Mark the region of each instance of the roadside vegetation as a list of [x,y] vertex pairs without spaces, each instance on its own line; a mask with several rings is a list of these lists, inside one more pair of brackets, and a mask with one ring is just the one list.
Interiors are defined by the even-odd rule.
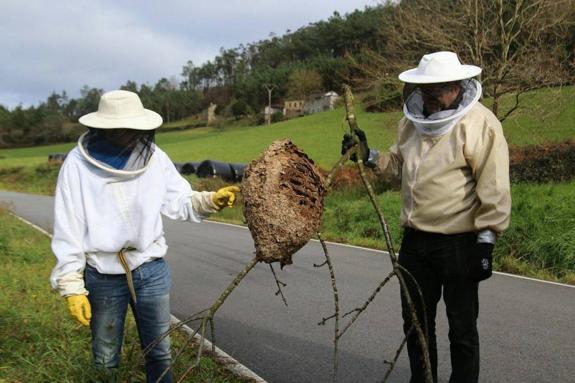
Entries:
[[[64,300],[49,289],[49,274],[55,263],[47,237],[10,215],[8,206],[0,206],[0,304],[0,382],[76,382],[98,381],[98,372],[92,368],[91,357],[90,330],[76,323],[69,315]],[[133,382],[145,381],[138,337],[133,318],[129,314],[126,329],[122,358],[122,367],[119,371],[118,381],[124,382],[131,376]],[[246,381],[232,375],[210,358],[204,359],[190,382],[201,382],[212,381],[222,383],[237,383]],[[194,352],[189,348],[175,367],[177,375],[181,375],[189,364],[194,361]],[[173,349],[181,347],[186,341],[184,335],[177,333],[172,337]]]

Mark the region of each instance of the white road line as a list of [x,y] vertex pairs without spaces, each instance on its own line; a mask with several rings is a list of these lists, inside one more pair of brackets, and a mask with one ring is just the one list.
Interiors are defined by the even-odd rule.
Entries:
[[573,285],[566,284],[557,282],[542,280],[534,278],[511,274],[503,272],[494,271],[494,274],[497,274],[505,276],[517,278],[532,281],[544,283],[565,287],[575,288],[575,286]]
[[[234,374],[253,380],[253,383],[266,383],[268,382],[239,362],[234,358],[216,346],[215,347],[216,359]],[[185,324],[181,326],[181,330],[187,334],[194,337],[194,338],[199,344],[201,337],[198,333]],[[212,343],[208,339],[204,338],[204,350],[210,351],[212,347]],[[180,325],[181,321],[173,315],[171,317],[171,321],[173,325]]]
[[[554,285],[560,286],[564,287],[575,288],[575,286],[567,284],[557,282],[549,281],[528,277],[497,271],[492,272],[496,274],[509,277],[527,280]],[[324,241],[330,245],[351,248],[382,254],[388,254],[388,252],[381,250],[368,248],[360,246],[338,243],[336,242]],[[206,222],[215,224],[235,227],[247,230],[248,228],[244,226],[236,224],[222,222],[211,220],[206,220]],[[319,242],[318,240],[312,238],[312,241]]]
[[23,218],[11,212],[10,213],[11,215],[24,223],[29,225],[38,231],[47,236],[50,238],[52,238],[52,234],[51,234],[42,228]]

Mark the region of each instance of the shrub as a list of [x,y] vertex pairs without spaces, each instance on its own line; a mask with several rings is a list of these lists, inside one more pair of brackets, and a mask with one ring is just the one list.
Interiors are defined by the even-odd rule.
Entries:
[[283,113],[281,112],[273,112],[271,116],[271,122],[274,123],[283,121],[284,117]]
[[558,182],[567,181],[575,178],[575,142],[570,140],[565,142],[557,144],[550,144],[525,148],[511,149],[510,154],[511,161],[510,170],[511,183],[528,182],[542,183],[551,182]]
[[247,115],[250,114],[250,108],[248,104],[244,101],[242,100],[238,100],[232,104],[231,109],[232,114],[236,120],[238,120]]

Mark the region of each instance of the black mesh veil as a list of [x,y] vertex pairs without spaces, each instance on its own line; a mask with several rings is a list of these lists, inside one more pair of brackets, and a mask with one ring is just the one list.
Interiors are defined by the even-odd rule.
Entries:
[[126,174],[143,172],[147,166],[155,150],[155,129],[149,130],[121,129],[106,129],[90,128],[80,139],[79,144],[81,151],[88,160],[97,166],[113,172],[118,171]]

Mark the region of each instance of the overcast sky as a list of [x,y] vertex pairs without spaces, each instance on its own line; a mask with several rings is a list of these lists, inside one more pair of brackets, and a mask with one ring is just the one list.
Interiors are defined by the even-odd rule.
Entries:
[[110,90],[117,88],[128,80],[153,84],[162,77],[179,76],[183,65],[190,59],[197,65],[217,56],[220,47],[229,48],[267,38],[271,32],[279,35],[316,21],[327,19],[335,10],[342,14],[378,4],[377,0],[213,0],[208,1],[186,0],[139,1],[135,0],[1,0],[0,23],[0,104],[12,108],[20,104],[26,107],[43,101],[53,91],[64,91],[76,98],[82,85]]

